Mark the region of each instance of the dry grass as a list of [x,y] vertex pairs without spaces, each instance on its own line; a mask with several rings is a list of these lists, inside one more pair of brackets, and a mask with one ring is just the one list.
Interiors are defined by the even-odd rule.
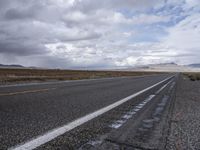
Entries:
[[200,80],[200,73],[184,73],[184,75],[185,75],[192,81]]
[[160,72],[141,72],[121,71],[89,71],[73,70],[69,70],[49,69],[7,69],[4,68],[0,69],[0,84],[4,84],[16,82],[24,82],[43,81],[49,81],[68,80],[88,79],[110,77],[130,76],[137,76],[146,75],[157,74]]

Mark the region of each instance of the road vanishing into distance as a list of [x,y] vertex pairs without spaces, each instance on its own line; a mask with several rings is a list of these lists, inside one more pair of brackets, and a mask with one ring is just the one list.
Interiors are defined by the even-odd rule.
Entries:
[[[59,82],[49,83],[40,83],[0,86],[0,149],[63,149],[110,149],[122,146],[127,146],[141,148],[143,147],[152,148],[160,147],[160,140],[165,133],[156,132],[154,135],[154,130],[161,131],[166,128],[166,124],[173,102],[173,98],[178,74],[161,74],[157,75],[134,77],[125,77],[98,79]],[[148,140],[151,136],[151,141]]]

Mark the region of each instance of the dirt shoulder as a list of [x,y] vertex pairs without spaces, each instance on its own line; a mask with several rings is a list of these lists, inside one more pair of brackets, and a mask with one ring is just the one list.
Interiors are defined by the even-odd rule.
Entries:
[[167,148],[169,150],[199,150],[200,148],[200,81],[191,81],[190,79],[183,75],[181,75],[178,82],[176,97],[175,104],[171,121],[171,126],[169,135],[168,139]]

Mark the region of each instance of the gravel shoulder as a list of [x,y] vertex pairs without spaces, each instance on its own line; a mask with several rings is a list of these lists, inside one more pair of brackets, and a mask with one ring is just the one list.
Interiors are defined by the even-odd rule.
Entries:
[[176,97],[175,104],[171,121],[171,125],[167,144],[167,150],[199,150],[200,148],[200,97],[200,81],[193,81],[189,80],[186,76],[181,75],[178,82]]

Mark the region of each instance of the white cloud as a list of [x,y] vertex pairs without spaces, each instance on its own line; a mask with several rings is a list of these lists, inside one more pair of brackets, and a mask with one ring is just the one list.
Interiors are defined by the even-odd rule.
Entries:
[[194,14],[196,15],[189,16],[187,17],[183,20],[173,27],[169,28],[168,31],[169,35],[164,39],[165,44],[175,48],[178,50],[176,51],[180,51],[184,52],[192,50],[200,51],[200,15],[198,14]]
[[186,4],[185,7],[189,8],[194,7],[196,7],[200,6],[199,0],[186,0]]
[[[65,68],[82,67],[101,68],[105,67],[132,66],[136,64],[142,64],[175,61],[182,63],[190,62],[192,58],[196,63],[200,45],[199,36],[200,29],[199,25],[200,21],[200,17],[198,11],[200,8],[198,0],[130,0],[123,1],[119,0],[51,0],[37,1],[31,0],[25,3],[24,0],[8,1],[0,2],[0,59],[0,63],[7,63],[10,57],[13,63],[19,63],[23,64],[32,58],[31,62],[25,64],[49,67],[61,67]],[[196,55],[195,59],[192,55]]]
[[155,15],[141,14],[142,15],[134,16],[132,19],[132,23],[135,24],[150,24],[162,22],[169,22],[170,18],[169,16],[159,16]]

